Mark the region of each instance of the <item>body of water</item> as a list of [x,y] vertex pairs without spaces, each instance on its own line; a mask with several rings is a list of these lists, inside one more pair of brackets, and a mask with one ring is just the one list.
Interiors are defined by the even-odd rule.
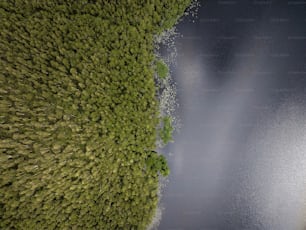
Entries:
[[172,68],[172,75],[177,85],[177,97],[180,105],[177,111],[182,122],[182,129],[174,135],[175,142],[168,145],[165,150],[171,169],[169,181],[164,189],[162,201],[164,209],[159,229],[164,230],[194,229],[201,230],[301,230],[305,219],[306,195],[306,28],[306,3],[294,1],[221,1],[207,0],[202,3],[194,23],[187,18],[178,25],[178,32],[184,36],[175,40],[178,54],[177,65]]

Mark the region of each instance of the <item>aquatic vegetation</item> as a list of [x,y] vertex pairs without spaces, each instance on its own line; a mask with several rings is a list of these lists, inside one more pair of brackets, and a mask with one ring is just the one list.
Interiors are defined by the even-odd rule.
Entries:
[[156,63],[156,70],[158,77],[163,78],[161,79],[165,79],[168,76],[169,72],[169,68],[168,67],[163,60],[157,60]]
[[171,117],[167,116],[162,118],[162,123],[163,123],[162,127],[159,131],[160,138],[161,138],[164,144],[166,144],[170,141],[172,140],[172,135],[173,129],[172,124]]
[[2,55],[0,62],[0,202],[0,229],[64,229],[68,228],[83,229],[145,229],[152,219],[157,205],[158,174],[167,175],[169,170],[164,157],[152,152],[156,147],[157,127],[159,123],[159,103],[154,82],[154,37],[173,24],[184,12],[190,1],[188,0],[143,2],[131,1],[114,2],[101,0],[63,1],[0,1],[0,47]]

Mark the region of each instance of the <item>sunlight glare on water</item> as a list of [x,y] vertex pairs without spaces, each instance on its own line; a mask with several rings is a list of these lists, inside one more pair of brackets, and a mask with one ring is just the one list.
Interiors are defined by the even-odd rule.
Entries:
[[248,165],[253,166],[250,170],[251,177],[245,179],[248,186],[244,194],[250,200],[249,204],[257,220],[264,229],[277,229],[281,230],[294,229],[302,229],[305,222],[306,192],[306,128],[305,130],[306,123],[305,110],[300,106],[293,102],[287,102],[280,108],[276,114],[271,114],[269,118],[263,124],[259,125],[253,136],[251,137],[249,147],[250,161],[253,161]]

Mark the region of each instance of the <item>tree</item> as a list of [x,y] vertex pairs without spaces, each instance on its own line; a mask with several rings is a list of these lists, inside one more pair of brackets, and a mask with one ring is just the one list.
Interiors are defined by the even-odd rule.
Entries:
[[151,151],[148,156],[146,160],[146,164],[147,168],[156,174],[156,173],[160,173],[163,176],[168,176],[170,172],[170,170],[168,166],[166,158],[162,155],[158,155],[157,152],[153,151]]

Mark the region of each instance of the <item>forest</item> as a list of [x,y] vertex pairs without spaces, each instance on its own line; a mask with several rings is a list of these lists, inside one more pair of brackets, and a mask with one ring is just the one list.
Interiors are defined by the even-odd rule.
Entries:
[[[149,0],[143,1],[120,0],[116,1],[96,0],[1,0],[0,5],[0,145],[0,229],[145,229],[152,220],[158,201],[157,193],[159,177],[169,175],[169,169],[165,158],[155,152],[157,137],[162,134],[165,141],[170,140],[169,134],[173,130],[169,126],[169,119],[161,117],[159,113],[159,104],[154,81],[155,67],[154,38],[174,25],[190,4],[190,0]],[[168,71],[167,67],[161,65],[159,60],[158,67],[163,75]],[[165,131],[156,129],[160,123],[166,123]]]

